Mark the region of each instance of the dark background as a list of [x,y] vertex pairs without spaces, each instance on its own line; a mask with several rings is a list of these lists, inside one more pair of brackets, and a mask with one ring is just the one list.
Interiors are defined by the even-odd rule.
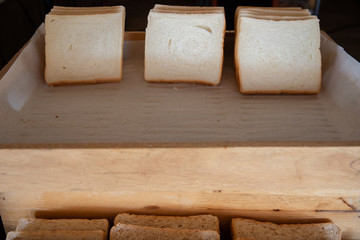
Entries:
[[[43,21],[46,13],[50,11],[52,5],[69,6],[100,6],[123,5],[126,7],[126,31],[143,31],[146,26],[147,15],[149,11],[155,3],[178,5],[194,5],[205,6],[215,4],[225,7],[227,26],[228,31],[233,29],[233,17],[236,6],[240,5],[267,6],[271,6],[273,0],[172,0],[157,1],[155,0],[52,0],[5,0],[0,2],[0,70],[8,62],[31,37],[36,30]],[[360,59],[360,18],[358,15],[360,12],[360,0],[322,0],[318,12],[318,16],[320,20],[320,28],[327,33],[352,56],[359,61]],[[5,239],[5,235],[0,216],[0,239]],[[288,0],[289,5],[295,3],[303,7],[300,1]]]

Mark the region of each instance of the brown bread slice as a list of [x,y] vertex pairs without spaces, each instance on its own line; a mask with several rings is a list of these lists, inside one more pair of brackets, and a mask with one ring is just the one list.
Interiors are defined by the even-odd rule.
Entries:
[[37,219],[21,218],[18,222],[17,226],[16,231],[26,231],[49,230],[101,230],[105,232],[109,231],[109,223],[107,219],[90,219],[92,220],[86,219]]
[[67,230],[88,231],[101,230],[105,233],[105,237],[107,237],[109,229],[109,223],[107,219],[91,219],[93,220],[85,219],[38,219],[20,218],[16,230],[17,231],[35,231],[46,230],[50,231],[61,230]]
[[60,230],[56,231],[19,231],[9,232],[7,236],[6,240],[104,240],[106,239],[105,234],[104,232],[100,230],[94,231],[75,231]]
[[147,240],[151,239],[172,240],[182,240],[186,239],[197,240],[220,240],[220,235],[216,231],[204,230],[196,230],[180,229],[162,228],[141,226],[124,224],[118,224],[111,228],[110,235],[110,240]]
[[184,229],[189,229],[210,230],[214,231],[219,232],[219,221],[217,217],[211,215],[207,215],[185,216],[187,217],[179,216],[166,216],[144,215],[137,215],[125,213],[122,213],[117,215],[114,221],[114,225],[117,225],[118,223],[125,224],[144,226],[163,228]]
[[232,230],[232,236],[233,240],[305,240],[341,240],[341,229],[336,225],[332,223],[324,223],[302,224],[276,224],[268,222],[261,222],[253,220],[247,219],[236,218],[232,220],[231,228]]

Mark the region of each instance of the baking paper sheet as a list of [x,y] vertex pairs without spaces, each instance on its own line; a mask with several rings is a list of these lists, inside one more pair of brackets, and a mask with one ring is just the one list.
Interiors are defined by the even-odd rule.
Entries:
[[268,142],[285,141],[360,141],[360,64],[323,33],[321,44],[323,67],[322,92],[317,95],[243,95],[239,93],[233,67],[233,39],[226,39],[224,65],[221,85],[214,87],[189,84],[164,84],[148,83],[143,79],[144,59],[144,40],[124,41],[123,82],[87,85],[48,87],[43,79],[44,65],[44,26],[42,25],[0,81],[0,143],[143,143],[180,142],[184,143],[201,142],[251,142],[264,141]]

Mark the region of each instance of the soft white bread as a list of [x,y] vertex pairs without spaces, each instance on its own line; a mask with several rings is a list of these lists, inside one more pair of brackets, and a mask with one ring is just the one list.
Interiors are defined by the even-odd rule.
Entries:
[[122,77],[122,58],[124,35],[125,9],[121,6],[117,6],[112,10],[108,8],[100,10],[97,8],[78,9],[74,8],[67,10],[63,8],[55,8],[53,12],[47,15],[45,19],[45,80],[50,85],[72,84],[106,82],[120,81]]
[[256,14],[248,12],[240,14],[243,17],[249,17],[257,19],[275,20],[300,20],[313,19],[317,19],[317,17],[315,16],[290,16],[272,15],[264,15]]
[[236,8],[235,15],[234,28],[236,32],[238,28],[238,22],[240,13],[242,16],[244,13],[261,16],[263,17],[268,16],[293,16],[291,17],[311,16],[310,10],[306,9],[302,9],[299,7],[283,7],[279,8],[275,7],[261,7],[243,6],[239,6]]
[[61,230],[57,231],[30,231],[8,232],[6,240],[105,240],[105,234],[104,232],[100,230],[94,231],[72,231]]
[[337,225],[330,223],[297,224],[276,224],[268,222],[261,222],[248,219],[234,218],[231,223],[232,239],[235,240],[303,240],[341,240],[341,229]]
[[320,91],[321,81],[321,69],[320,36],[319,21],[316,17],[310,16],[288,16],[284,15],[265,17],[258,15],[254,16],[253,13],[239,11],[234,53],[235,66],[236,76],[239,83],[239,88],[242,93],[302,93],[315,94]]
[[106,236],[109,230],[109,223],[107,219],[91,219],[93,220],[85,219],[36,219],[20,218],[16,230],[17,231],[38,231],[43,230],[41,231],[47,230],[51,231],[56,230],[77,230],[79,231],[100,230],[104,232]]
[[173,10],[180,11],[220,11],[224,12],[224,8],[222,7],[212,7],[194,6],[181,6],[171,5],[155,4],[153,10],[164,10],[175,11]]
[[212,11],[210,10],[203,11],[198,9],[195,11],[184,9],[185,10],[163,9],[158,8],[150,11],[148,18],[148,24],[146,29],[145,50],[145,70],[144,77],[146,81],[153,82],[175,82],[196,83],[212,85],[218,85],[221,78],[223,58],[223,49],[225,29],[225,20],[224,11],[217,8]]
[[145,215],[137,215],[125,213],[122,213],[117,215],[114,221],[114,225],[121,224],[126,224],[144,226],[154,227],[161,228],[186,229],[211,230],[219,232],[219,221],[217,217],[211,215],[207,215],[185,216],[186,217],[178,216],[167,216]]
[[54,6],[49,15],[74,15],[87,14],[85,15],[94,14],[114,13],[118,13],[123,11],[123,6],[100,7],[70,7]]
[[118,224],[111,228],[110,235],[110,240],[147,240],[151,239],[172,240],[182,240],[186,239],[199,240],[220,240],[220,236],[217,231],[203,230],[174,229],[168,228],[163,228],[149,227],[133,225],[122,224]]

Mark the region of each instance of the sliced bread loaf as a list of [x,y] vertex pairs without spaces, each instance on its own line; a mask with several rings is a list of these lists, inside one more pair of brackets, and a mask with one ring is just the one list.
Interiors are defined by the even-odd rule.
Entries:
[[190,83],[197,83],[211,85],[215,85],[219,84],[221,78],[223,58],[223,48],[225,29],[225,18],[223,8],[205,9],[186,7],[167,7],[162,5],[156,7],[150,11],[148,18],[148,24],[146,29],[145,48],[145,66],[144,77],[146,81],[153,82],[166,82],[175,83],[179,82]]
[[240,14],[241,13],[250,13],[255,14],[261,16],[275,15],[279,16],[284,15],[290,11],[294,12],[289,14],[292,16],[309,16],[311,15],[309,10],[305,11],[299,7],[261,7],[243,6],[239,6],[236,8],[235,15],[234,28],[237,32],[238,18]]
[[110,235],[110,240],[147,240],[151,239],[172,240],[182,240],[186,239],[199,240],[220,240],[220,236],[218,232],[214,231],[206,230],[196,230],[180,229],[162,228],[141,226],[124,224],[118,224],[111,228]]
[[59,230],[55,231],[24,231],[8,232],[6,240],[104,240],[106,239],[105,234],[104,232],[100,230],[94,231],[74,231]]
[[330,223],[299,224],[276,224],[268,222],[261,222],[248,219],[236,218],[232,220],[231,227],[233,240],[306,240],[341,240],[341,229],[334,224]]
[[176,10],[177,11],[220,11],[224,12],[224,8],[222,7],[215,7],[191,6],[181,6],[169,5],[159,4],[155,4],[153,10],[167,10],[172,11]]
[[[235,71],[241,93],[302,93],[315,94],[319,92],[321,84],[320,29],[319,29],[319,20],[314,16],[308,16],[307,13],[297,16],[288,12],[300,12],[300,11],[279,11],[278,9],[277,11],[273,11],[273,15],[268,15],[259,11],[239,10],[236,24],[236,40],[235,39],[234,62],[235,62]],[[280,14],[276,15],[278,10]]]
[[73,8],[68,9],[64,7],[56,8],[45,17],[45,80],[50,85],[91,83],[120,81],[122,77],[122,58],[124,35],[125,8],[121,6],[117,6],[112,8]]
[[219,221],[217,217],[210,215],[201,215],[181,217],[182,216],[166,216],[144,215],[137,215],[125,213],[122,213],[117,215],[114,221],[114,225],[121,224],[126,224],[144,226],[154,227],[161,228],[186,229],[210,230],[214,231],[219,232]]

